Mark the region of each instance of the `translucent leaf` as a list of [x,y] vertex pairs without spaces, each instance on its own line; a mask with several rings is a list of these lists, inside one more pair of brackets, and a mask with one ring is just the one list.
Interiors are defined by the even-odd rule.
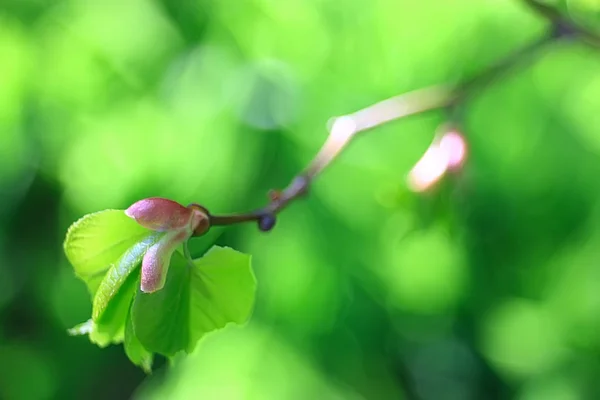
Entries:
[[[124,338],[126,323],[131,303],[136,292],[136,287],[139,286],[139,273],[122,274],[126,277],[123,281],[117,278],[113,280],[109,272],[104,280],[99,288],[93,304],[92,319],[96,325],[96,332],[108,338],[111,343],[121,343]],[[132,264],[130,272],[134,270],[139,270],[139,262]],[[111,270],[115,269],[118,265],[115,265]]]
[[151,371],[153,359],[153,354],[144,348],[136,336],[133,328],[133,324],[131,318],[131,311],[127,317],[124,339],[124,345],[125,353],[132,363],[142,368],[146,373],[150,373]]
[[130,274],[115,292],[101,314],[98,315],[96,319],[93,318],[69,330],[70,335],[82,335],[87,334],[91,342],[96,344],[101,347],[105,347],[110,344],[117,344],[123,342],[125,334],[126,322],[129,315],[129,308],[138,285],[139,287],[139,276],[136,274]]
[[132,320],[136,336],[147,350],[168,356],[172,356],[182,350],[191,352],[200,338],[205,334],[223,327],[229,323],[241,324],[247,321],[253,308],[256,284],[251,268],[249,256],[231,249],[215,246],[199,259],[189,263],[178,251],[173,255],[166,283],[162,290],[149,294],[138,291],[132,307]]
[[147,249],[158,241],[163,234],[156,233],[140,226],[121,210],[107,210],[85,216],[70,227],[65,242],[65,252],[77,275],[87,284],[93,299],[92,321],[74,328],[71,333],[88,333],[91,341],[102,347],[112,343],[119,343],[123,341],[126,321],[139,276],[133,272],[138,268]]
[[[105,347],[114,342],[113,341],[111,336],[100,332],[97,330],[97,326],[91,318],[89,320],[74,327],[68,330],[69,335],[73,336],[82,335],[87,335],[91,342],[96,344],[100,347]],[[118,343],[118,341],[115,342]]]
[[94,296],[107,271],[127,250],[148,236],[151,231],[139,225],[132,219],[126,216],[123,210],[105,210],[95,213],[86,215],[73,224],[67,232],[64,248],[67,257],[74,268],[76,275],[85,282],[92,296]]
[[[93,301],[92,318],[95,322],[99,322],[101,318],[106,311],[115,311],[120,308],[124,319],[128,312],[129,304],[133,292],[129,293],[125,288],[121,288],[135,269],[139,266],[146,251],[160,239],[164,234],[151,233],[147,230],[146,237],[134,244],[111,266],[98,287]],[[124,294],[130,294],[129,298],[122,301],[120,307],[114,305]],[[133,281],[139,280],[134,277]],[[108,310],[110,304],[111,310]]]

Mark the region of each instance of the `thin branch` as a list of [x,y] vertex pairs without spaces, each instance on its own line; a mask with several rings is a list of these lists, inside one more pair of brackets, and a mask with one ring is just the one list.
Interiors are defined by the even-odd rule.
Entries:
[[511,71],[514,67],[531,61],[545,45],[560,37],[574,35],[589,40],[591,38],[600,43],[600,39],[594,34],[565,20],[560,13],[553,8],[539,3],[533,0],[523,0],[528,6],[552,22],[552,29],[542,37],[489,67],[481,73],[457,85],[439,85],[413,91],[385,100],[350,114],[334,119],[327,139],[317,154],[305,169],[283,190],[270,192],[270,201],[266,206],[243,214],[221,215],[209,215],[210,226],[228,225],[252,221],[256,221],[262,231],[270,231],[276,223],[276,215],[292,202],[306,195],[312,182],[347,146],[358,134],[365,131],[392,121],[433,110],[447,108],[452,110],[464,102],[467,96],[487,86],[492,81]]
[[480,90],[485,88],[495,80],[503,77],[507,74],[511,72],[517,67],[522,67],[536,59],[540,50],[544,48],[547,44],[552,43],[555,39],[553,31],[549,31],[535,40],[521,48],[509,56],[500,60],[496,63],[487,68],[481,73],[471,78],[466,80],[456,88],[457,94],[457,102],[460,103],[464,101],[466,96],[473,94]]
[[541,3],[536,0],[522,0],[528,7],[553,23],[555,23],[562,19],[562,15],[560,13],[556,8],[549,5]]
[[597,47],[600,47],[600,34],[578,24],[573,21],[562,14],[559,9],[548,4],[541,3],[536,0],[522,0],[526,5],[535,12],[549,21],[552,25],[556,37],[574,37],[580,40],[584,43]]
[[209,215],[211,226],[220,225],[229,225],[242,222],[257,221],[261,230],[267,231],[273,228],[275,221],[275,216],[290,203],[306,194],[311,183],[342,151],[352,140],[359,133],[381,125],[387,122],[428,111],[445,107],[453,103],[455,96],[455,91],[448,87],[440,86],[434,86],[390,98],[348,115],[336,118],[333,122],[328,138],[317,154],[305,169],[282,191],[274,191],[270,192],[271,202],[264,207],[244,214],[224,215]]

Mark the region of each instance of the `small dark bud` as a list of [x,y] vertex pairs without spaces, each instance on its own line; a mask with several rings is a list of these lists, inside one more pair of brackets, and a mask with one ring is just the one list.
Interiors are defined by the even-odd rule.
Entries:
[[270,214],[265,214],[260,217],[258,221],[258,225],[260,230],[264,232],[267,232],[271,230],[274,226],[276,222],[276,219],[274,215]]

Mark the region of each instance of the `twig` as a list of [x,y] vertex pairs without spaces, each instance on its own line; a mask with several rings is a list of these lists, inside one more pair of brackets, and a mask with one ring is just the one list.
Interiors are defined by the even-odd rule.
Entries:
[[596,47],[600,47],[600,34],[578,24],[567,18],[556,8],[550,5],[541,3],[536,0],[522,0],[526,5],[541,16],[548,20],[552,25],[555,37],[576,37],[585,43]]
[[270,192],[270,202],[262,208],[242,214],[222,215],[212,215],[207,212],[211,226],[228,225],[252,221],[256,221],[262,231],[269,231],[274,227],[278,213],[295,200],[306,195],[312,182],[342,151],[359,133],[384,124],[391,121],[437,109],[448,108],[452,110],[462,103],[467,96],[488,85],[491,81],[512,70],[515,66],[532,60],[543,46],[560,37],[574,35],[599,44],[600,40],[595,34],[564,19],[560,13],[553,8],[539,3],[533,0],[522,0],[531,8],[552,22],[552,29],[542,37],[488,68],[480,74],[457,85],[439,85],[413,91],[382,101],[351,114],[335,118],[331,127],[329,136],[317,154],[307,167],[283,190]]
[[317,154],[306,168],[282,191],[274,191],[270,192],[271,202],[264,207],[245,214],[223,215],[209,215],[210,226],[227,225],[250,221],[257,221],[261,230],[266,231],[272,229],[275,223],[275,216],[289,204],[296,199],[306,194],[311,183],[341,152],[351,141],[359,133],[381,125],[387,122],[428,111],[445,107],[453,103],[455,91],[448,87],[440,86],[434,86],[390,98],[348,115],[342,116],[334,119],[328,138]]
[[549,20],[553,23],[555,23],[562,19],[560,12],[556,8],[546,4],[540,3],[536,0],[522,0],[526,5],[534,11],[538,13],[542,16]]

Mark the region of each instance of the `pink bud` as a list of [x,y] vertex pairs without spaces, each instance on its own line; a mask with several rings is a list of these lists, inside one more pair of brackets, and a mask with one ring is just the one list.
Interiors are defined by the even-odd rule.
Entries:
[[136,220],[140,225],[151,230],[161,232],[182,229],[190,224],[193,216],[195,214],[193,210],[171,200],[163,198],[147,198],[139,201],[130,206],[125,212],[126,215]]
[[209,214],[203,207],[196,205],[185,207],[176,202],[162,198],[149,198],[138,201],[125,210],[126,215],[136,220],[141,226],[157,232],[165,232],[161,239],[147,250],[142,260],[141,277],[141,291],[149,293],[157,291],[164,287],[172,254],[178,246],[188,240],[194,233],[201,234],[205,233],[210,226]]
[[163,288],[165,284],[171,257],[177,246],[186,240],[189,235],[184,231],[178,232],[170,232],[164,236],[161,240],[149,248],[143,258],[141,272],[141,291],[148,293],[155,292]]

